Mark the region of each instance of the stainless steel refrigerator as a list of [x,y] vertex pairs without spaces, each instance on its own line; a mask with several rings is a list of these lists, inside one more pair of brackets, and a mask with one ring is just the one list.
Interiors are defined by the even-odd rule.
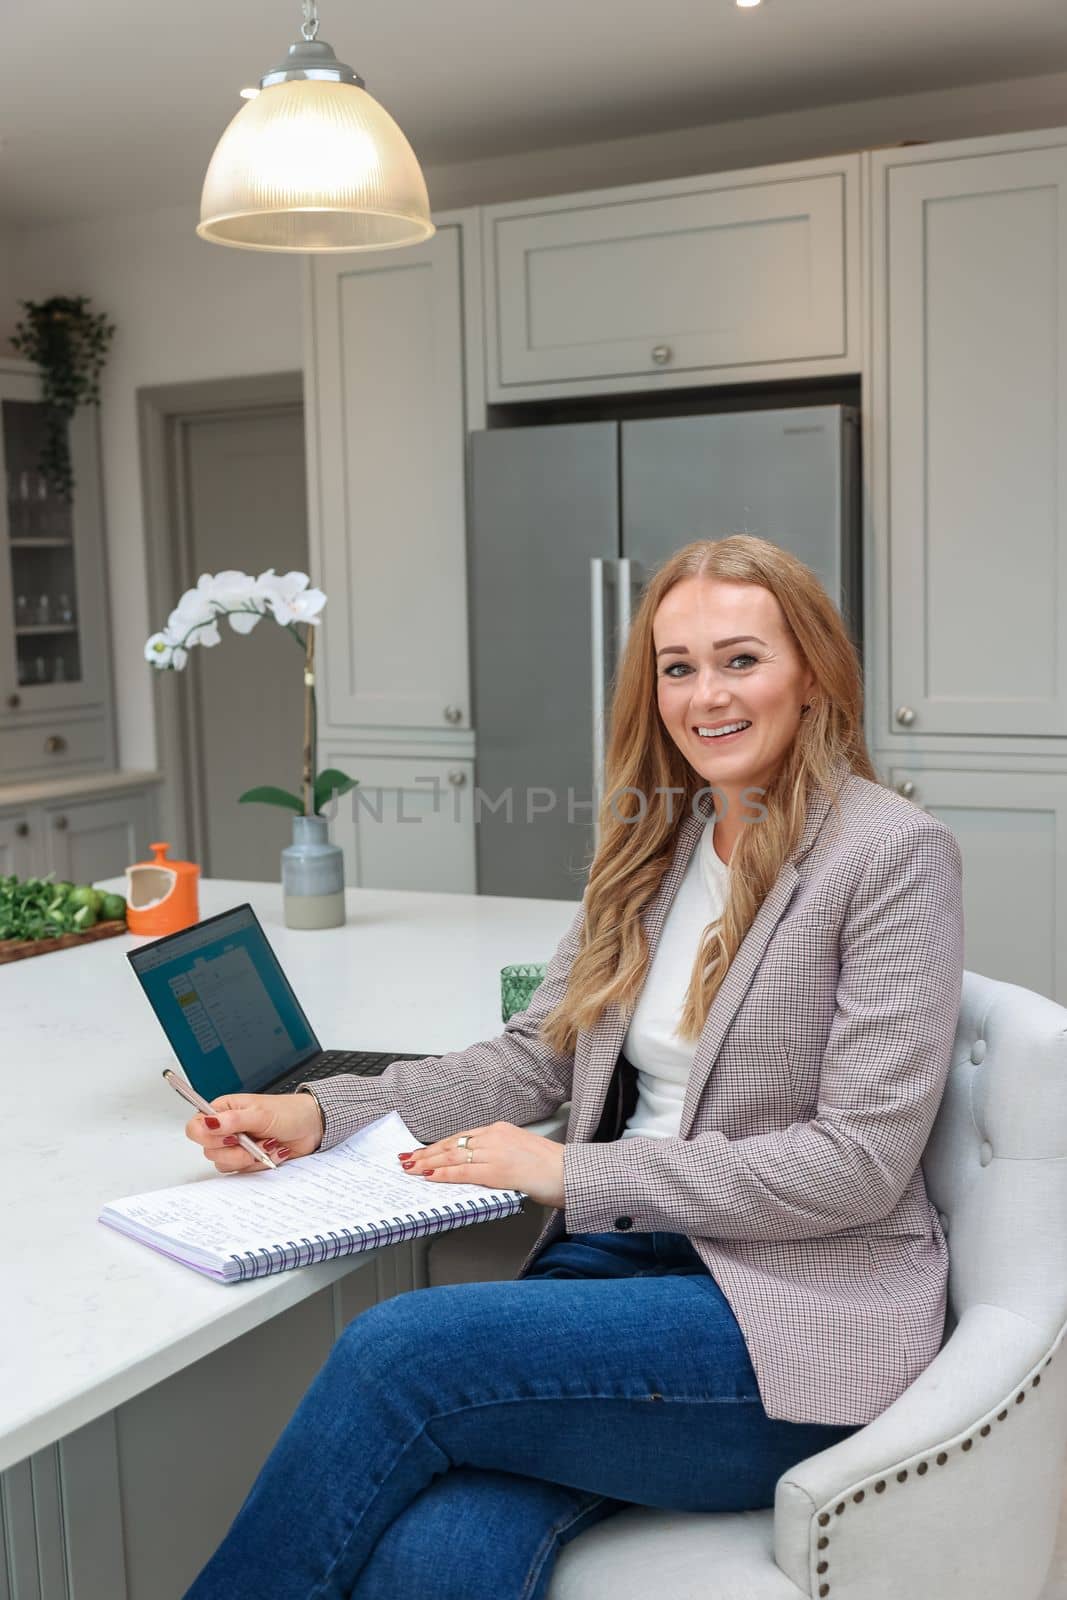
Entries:
[[580,900],[594,845],[593,804],[603,782],[603,719],[615,664],[643,583],[668,556],[693,539],[751,532],[789,549],[816,572],[842,611],[857,647],[862,648],[862,588],[857,411],[832,405],[722,414],[497,428],[472,435],[472,508],[469,561],[473,712],[476,746],[475,836],[479,893]]

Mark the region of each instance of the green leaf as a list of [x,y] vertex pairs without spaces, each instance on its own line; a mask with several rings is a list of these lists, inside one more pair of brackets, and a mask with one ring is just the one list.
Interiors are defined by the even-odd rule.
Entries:
[[290,809],[299,814],[303,814],[303,802],[297,795],[274,786],[260,786],[247,791],[239,797],[239,803],[253,802],[270,804]]
[[314,808],[317,815],[324,804],[334,798],[345,794],[358,785],[358,780],[349,777],[337,769],[324,769],[317,777],[314,788]]

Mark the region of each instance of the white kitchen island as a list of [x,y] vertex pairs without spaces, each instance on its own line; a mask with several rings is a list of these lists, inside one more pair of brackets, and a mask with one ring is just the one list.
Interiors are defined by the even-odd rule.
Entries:
[[[240,1284],[220,1285],[101,1225],[96,1216],[108,1199],[203,1177],[213,1171],[182,1132],[189,1113],[159,1075],[174,1058],[125,956],[145,940],[128,935],[0,967],[0,1025],[8,1107],[3,1172],[5,1230],[0,1385],[0,1584],[1,1600],[177,1600],[225,1530],[262,1461],[343,1326],[367,1304],[418,1284],[419,1247],[397,1246]],[[250,901],[324,1047],[441,1054],[501,1032],[499,968],[512,962],[548,960],[575,914],[574,903],[395,891],[347,890],[345,927],[315,932],[285,929],[279,886],[217,880],[201,883],[201,917]],[[479,1236],[504,1223],[462,1230],[475,1253]]]

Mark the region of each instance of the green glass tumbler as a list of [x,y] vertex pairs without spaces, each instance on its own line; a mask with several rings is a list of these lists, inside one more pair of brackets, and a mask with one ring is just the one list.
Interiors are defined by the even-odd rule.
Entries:
[[526,1009],[533,995],[546,975],[547,963],[526,963],[506,966],[501,971],[502,1018],[506,1024],[513,1015]]

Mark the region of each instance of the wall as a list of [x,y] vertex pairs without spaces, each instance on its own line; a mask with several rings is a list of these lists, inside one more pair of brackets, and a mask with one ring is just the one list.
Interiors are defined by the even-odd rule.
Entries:
[[[124,766],[153,766],[156,752],[149,672],[142,659],[143,640],[166,619],[148,617],[135,393],[139,386],[297,369],[301,364],[301,297],[299,261],[206,245],[195,237],[193,205],[140,215],[38,229],[0,238],[0,338],[15,324],[15,297],[41,298],[53,293],[86,293],[119,324],[104,384],[102,421],[120,759]],[[744,120],[669,133],[426,169],[432,200],[437,209],[794,160],[909,140],[938,140],[1061,125],[1067,121],[1067,73]]]

